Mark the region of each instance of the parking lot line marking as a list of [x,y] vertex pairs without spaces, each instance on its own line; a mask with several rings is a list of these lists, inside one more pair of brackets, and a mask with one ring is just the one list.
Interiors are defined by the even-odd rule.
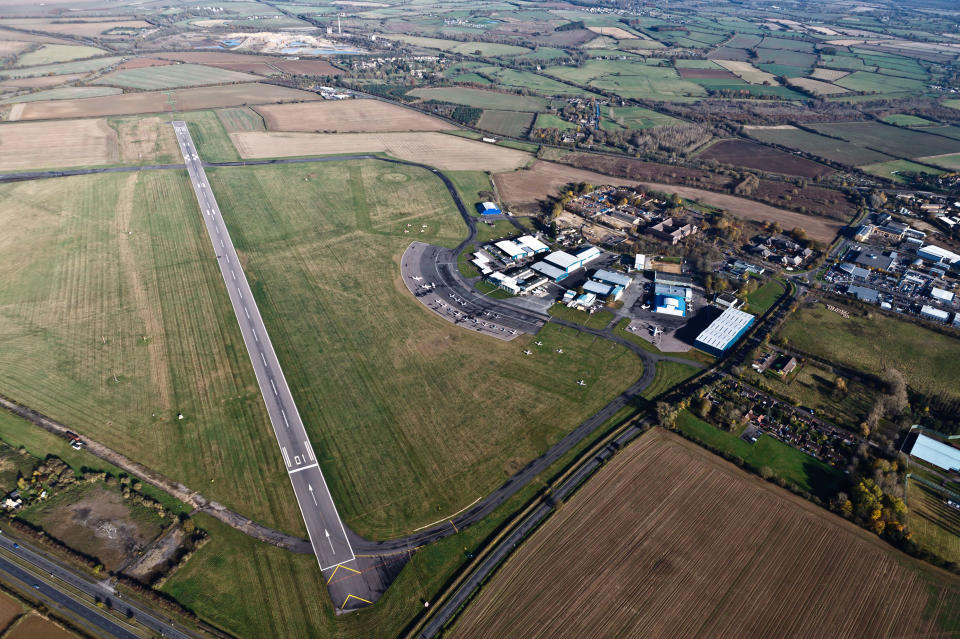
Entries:
[[356,596],[352,594],[348,594],[340,608],[342,610],[349,600],[352,598],[366,603],[372,605],[372,602],[363,598]]
[[318,463],[315,463],[308,466],[301,467],[288,471],[288,474],[292,474],[305,470],[307,470],[318,467]]

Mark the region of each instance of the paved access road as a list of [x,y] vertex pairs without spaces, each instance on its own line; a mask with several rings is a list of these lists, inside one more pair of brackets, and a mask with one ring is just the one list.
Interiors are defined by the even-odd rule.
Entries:
[[304,519],[313,550],[323,571],[336,571],[338,566],[354,561],[355,555],[331,496],[285,378],[209,183],[197,151],[185,122],[175,121],[173,125],[209,236],[213,244],[222,275],[279,445],[282,457]]

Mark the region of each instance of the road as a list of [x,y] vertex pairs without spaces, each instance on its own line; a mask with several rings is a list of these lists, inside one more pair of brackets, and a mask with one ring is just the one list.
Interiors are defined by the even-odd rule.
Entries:
[[6,581],[11,579],[23,583],[28,588],[38,586],[34,591],[37,597],[46,602],[52,610],[60,610],[67,619],[78,619],[108,636],[124,639],[140,638],[135,631],[140,629],[124,623],[98,609],[75,592],[79,591],[92,599],[111,602],[113,608],[127,615],[140,626],[160,635],[177,639],[195,639],[196,635],[180,628],[148,611],[144,607],[125,599],[120,599],[108,581],[94,581],[75,573],[73,569],[60,564],[41,551],[21,542],[15,541],[6,535],[0,535],[0,548],[32,566],[39,575],[0,554],[0,573]]
[[282,457],[305,523],[312,548],[323,571],[336,571],[337,567],[355,560],[353,549],[330,493],[257,306],[186,124],[175,120],[173,126],[221,272],[259,385]]

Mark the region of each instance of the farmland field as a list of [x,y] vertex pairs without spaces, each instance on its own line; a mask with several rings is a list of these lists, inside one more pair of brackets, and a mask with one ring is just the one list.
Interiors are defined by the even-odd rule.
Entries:
[[177,110],[182,111],[253,104],[262,104],[279,102],[317,100],[322,99],[315,94],[285,87],[255,83],[248,83],[214,87],[205,87],[158,92],[129,93],[123,95],[65,101],[46,101],[26,104],[18,119],[25,120],[153,113]]
[[848,89],[832,84],[808,78],[796,77],[788,79],[788,85],[796,87],[807,91],[816,95],[833,95],[847,93]]
[[789,125],[771,126],[748,126],[744,128],[748,135],[760,141],[796,149],[843,164],[854,166],[888,161],[894,159],[888,155],[858,146],[842,140],[833,139],[793,127]]
[[29,88],[40,89],[72,82],[81,78],[86,74],[72,74],[45,76],[25,78],[9,79],[0,81],[0,89],[24,89]]
[[724,68],[740,77],[747,82],[761,85],[765,83],[776,84],[776,78],[774,75],[758,69],[752,64],[744,61],[728,60],[715,60],[715,62]]
[[960,397],[960,369],[955,365],[960,356],[960,342],[924,327],[877,313],[868,318],[852,310],[850,318],[845,318],[821,305],[813,307],[805,306],[789,317],[778,333],[787,339],[792,347],[868,373],[880,375],[885,367],[892,366],[900,371],[910,386],[928,394],[936,394],[951,398]]
[[643,129],[657,126],[676,125],[682,125],[684,122],[671,116],[641,107],[624,107],[613,108],[601,109],[601,117],[610,117],[609,113],[612,109],[613,115],[611,119],[629,129]]
[[117,136],[103,119],[90,119],[39,123],[0,123],[0,170],[18,170],[108,164],[118,162]]
[[740,140],[722,140],[710,146],[698,156],[704,159],[712,159],[723,163],[748,167],[778,173],[812,178],[833,173],[833,168],[790,154],[768,147]]
[[425,37],[401,35],[389,35],[384,37],[388,39],[399,40],[409,45],[441,50],[466,55],[479,55],[488,57],[517,55],[531,53],[531,50],[520,46],[483,42],[464,42]]
[[33,408],[222,503],[268,525],[303,535],[303,526],[240,334],[185,170],[71,177],[0,185],[0,197],[18,204],[1,210],[3,233],[0,239],[0,393]]
[[173,64],[169,65],[153,66],[115,71],[92,81],[96,84],[100,84],[145,90],[152,90],[214,84],[222,84],[257,81],[257,76],[217,68],[191,64]]
[[4,636],[7,639],[80,639],[78,635],[49,619],[32,611],[21,617]]
[[[944,171],[906,160],[895,160],[886,162],[861,166],[860,169],[871,174],[892,179],[899,182],[907,181],[900,174],[908,172],[917,173],[923,173],[935,175],[940,175]],[[939,164],[936,162],[929,162],[932,164]]]
[[271,105],[258,107],[256,111],[263,116],[268,130],[276,131],[355,132],[421,131],[452,130],[456,126],[417,111],[376,100],[360,99],[344,101],[328,101],[294,104]]
[[906,499],[910,514],[909,525],[914,534],[913,539],[922,547],[951,562],[960,562],[960,512],[945,503],[946,495],[914,479],[909,479],[907,483],[907,494]]
[[125,164],[175,163],[182,160],[172,127],[166,119],[154,116],[141,117],[137,116],[111,118],[110,123],[117,132],[121,162]]
[[534,114],[527,112],[489,110],[484,110],[476,126],[481,129],[491,131],[498,134],[513,137],[523,137],[529,129],[534,118]]
[[[344,519],[363,535],[393,535],[436,519],[436,513],[453,512],[481,496],[636,379],[641,362],[624,348],[575,331],[548,326],[537,336],[545,345],[537,357],[523,357],[522,351],[533,338],[513,344],[488,339],[447,323],[426,311],[399,280],[398,260],[412,239],[405,224],[428,227],[414,239],[454,246],[464,235],[463,225],[441,182],[424,169],[367,161],[247,168],[221,168],[208,172],[301,412]],[[476,386],[476,379],[503,379],[503,384]],[[585,389],[573,382],[586,378]],[[554,352],[562,344],[562,358]]]
[[101,57],[54,64],[20,68],[0,70],[0,78],[12,79],[53,75],[62,75],[87,72],[100,70],[120,62],[123,58],[117,57]]
[[645,399],[652,400],[679,384],[702,371],[701,369],[694,366],[671,361],[661,361],[656,363],[656,373],[653,382],[643,391],[642,395]]
[[854,91],[863,92],[887,93],[910,92],[923,92],[926,84],[921,80],[895,77],[866,71],[856,71],[834,82],[838,85]]
[[243,158],[260,158],[293,156],[330,155],[363,152],[384,152],[400,159],[428,163],[441,169],[507,171],[526,165],[530,160],[530,155],[524,152],[438,132],[327,134],[255,132],[241,132],[230,135]]
[[452,637],[597,637],[632,636],[663,637],[828,636],[838,639],[868,636],[949,636],[960,601],[960,579],[927,566],[893,550],[868,533],[772,485],[767,484],[674,435],[655,429],[622,451],[520,546],[465,609],[452,631]]
[[536,115],[535,128],[556,128],[562,131],[572,130],[576,128],[577,124],[563,119],[555,115],[544,113],[540,113]]
[[112,87],[100,87],[79,86],[75,87],[64,87],[35,92],[10,98],[3,100],[0,104],[10,104],[22,102],[30,102],[46,100],[56,100],[79,99],[109,95],[115,95],[121,93],[120,89]]
[[887,123],[901,126],[922,127],[934,125],[935,123],[924,118],[908,114],[891,114],[881,119]]
[[483,109],[495,109],[536,112],[542,110],[546,107],[546,101],[542,98],[468,88],[444,88],[427,88],[415,89],[409,92],[410,95],[426,100],[435,100],[470,106]]
[[936,155],[960,152],[960,141],[945,137],[931,134],[919,129],[907,129],[874,122],[847,122],[843,123],[810,125],[813,129],[830,136],[839,137],[859,146],[871,148],[892,155],[903,157],[911,157]]
[[243,131],[265,131],[265,123],[263,117],[257,112],[251,108],[245,107],[237,107],[225,108],[216,110],[217,115],[228,133]]
[[38,49],[21,55],[17,59],[17,66],[23,67],[28,66],[51,64],[96,56],[107,52],[96,47],[52,44],[45,44]]
[[949,170],[960,171],[960,153],[953,154],[917,158],[920,161],[942,167]]
[[695,83],[682,79],[674,68],[654,66],[635,61],[603,60],[590,60],[578,67],[562,66],[545,68],[544,72],[558,78],[616,92],[624,97],[631,97],[666,100],[681,97],[706,95],[704,89]]
[[106,31],[117,28],[136,29],[143,29],[152,27],[151,23],[139,20],[68,21],[60,21],[52,19],[16,18],[1,21],[0,25],[21,29],[47,32],[75,36],[90,37],[95,38],[100,36]]

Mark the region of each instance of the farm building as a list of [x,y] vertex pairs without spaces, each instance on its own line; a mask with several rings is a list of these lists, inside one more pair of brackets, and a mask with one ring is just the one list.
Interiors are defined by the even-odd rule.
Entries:
[[922,258],[935,263],[941,263],[954,264],[960,261],[960,255],[952,252],[944,248],[934,245],[926,245],[917,250],[917,255]]
[[536,238],[530,235],[525,235],[516,239],[516,243],[522,247],[528,249],[533,255],[550,252],[550,250],[548,246]]
[[598,269],[591,278],[598,282],[613,286],[622,286],[625,290],[632,282],[632,278],[623,274],[603,269]]
[[654,312],[682,317],[686,317],[687,309],[687,304],[691,300],[692,294],[690,289],[683,287],[657,283],[655,286],[655,303]]
[[911,456],[922,460],[944,470],[956,472],[960,472],[960,450],[921,433],[917,437],[909,453]]
[[501,210],[495,203],[487,201],[489,202],[484,202],[478,205],[478,209],[481,215],[495,215],[502,214]]
[[507,259],[515,261],[525,257],[530,254],[529,250],[519,245],[511,240],[503,240],[495,243],[494,246],[504,254]]
[[567,277],[570,273],[567,271],[545,261],[541,261],[532,265],[531,268],[535,271],[555,282],[559,282]]
[[753,315],[736,309],[728,308],[702,332],[695,340],[695,346],[705,352],[719,356],[733,345],[738,339],[744,335],[756,319]]
[[920,316],[926,319],[945,323],[949,321],[950,313],[928,305],[921,306]]

